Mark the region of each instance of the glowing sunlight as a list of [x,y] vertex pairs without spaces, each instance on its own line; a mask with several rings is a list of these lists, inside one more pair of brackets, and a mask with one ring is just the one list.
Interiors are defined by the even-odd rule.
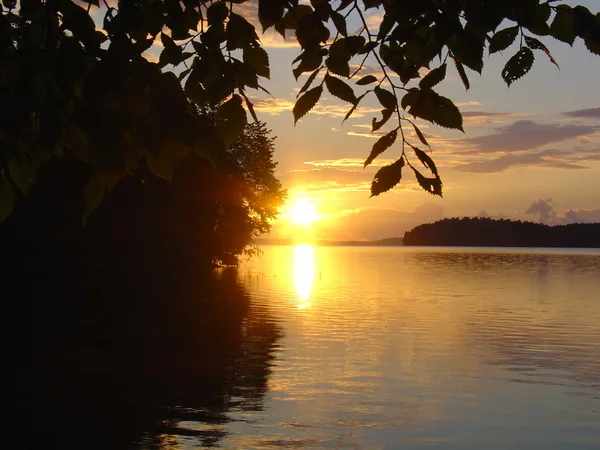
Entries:
[[294,280],[299,302],[298,307],[303,308],[310,306],[309,300],[313,284],[315,268],[314,257],[314,250],[312,246],[308,244],[300,244],[295,247],[294,252]]
[[289,212],[291,221],[298,224],[307,225],[311,225],[315,221],[319,219],[319,216],[317,212],[317,208],[316,204],[304,198],[299,198],[301,199],[296,200],[295,204],[290,208]]

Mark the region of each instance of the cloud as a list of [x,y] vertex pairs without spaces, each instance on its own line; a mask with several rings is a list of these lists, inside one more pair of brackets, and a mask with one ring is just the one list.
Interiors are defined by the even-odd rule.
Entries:
[[536,166],[567,169],[584,169],[587,167],[576,163],[571,159],[567,160],[558,158],[573,154],[572,152],[555,150],[546,150],[535,153],[530,152],[517,154],[506,154],[495,158],[487,157],[481,161],[475,161],[455,166],[456,170],[473,173],[489,173],[500,172],[511,167],[526,166]]
[[529,150],[543,146],[547,144],[559,142],[580,137],[592,135],[599,131],[600,127],[569,124],[565,125],[549,124],[542,124],[529,120],[521,120],[509,125],[496,128],[496,132],[486,135],[464,139],[463,142],[467,150],[472,150],[479,154],[502,152],[512,152],[522,150]]
[[525,213],[526,214],[535,215],[541,223],[548,223],[556,218],[556,213],[552,204],[552,198],[546,199],[540,199],[532,203]]
[[594,108],[572,111],[563,113],[563,115],[574,118],[596,118],[600,119],[600,107],[592,107]]
[[[364,164],[364,159],[354,158],[343,158],[341,159],[317,160],[313,161],[309,161],[305,162],[305,164],[320,168],[329,167],[339,168],[340,167],[354,167],[363,168]],[[395,159],[377,158],[369,167],[379,167],[391,164],[395,161]]]
[[579,208],[568,210],[561,214],[561,218],[567,223],[600,223],[600,208],[594,209],[586,209]]
[[370,182],[372,177],[372,173],[360,170],[346,170],[330,167],[320,168],[300,170],[294,170],[280,177],[280,179],[285,186],[294,185],[294,186],[319,183],[352,184],[357,183]]
[[[251,100],[254,106],[254,110],[260,112],[272,115],[278,115],[283,112],[292,110],[294,106],[294,102],[290,100],[275,98],[260,99],[252,98]],[[346,104],[330,105],[319,103],[308,114],[324,116],[341,119],[345,117],[351,106]],[[373,113],[381,111],[377,108],[373,108],[365,107],[356,109],[352,116],[354,118],[360,118]]]
[[536,216],[540,222],[550,225],[561,225],[573,223],[600,223],[600,208],[594,208],[590,209],[582,208],[577,208],[569,209],[558,214],[552,204],[552,199],[540,199],[534,202],[533,202],[526,212],[526,214],[531,214]]

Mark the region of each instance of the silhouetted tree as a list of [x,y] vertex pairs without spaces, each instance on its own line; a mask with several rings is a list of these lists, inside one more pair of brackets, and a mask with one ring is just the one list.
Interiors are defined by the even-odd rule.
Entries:
[[465,218],[460,219],[456,218],[446,219],[429,224],[422,224],[405,233],[403,241],[404,245],[441,246],[542,247],[583,247],[600,248],[600,224],[575,224],[552,226],[538,223],[517,221],[502,219],[498,220],[487,218]]
[[[445,79],[449,63],[454,65],[465,88],[469,88],[468,70],[482,73],[485,49],[492,53],[507,50],[512,44],[517,50],[501,71],[508,86],[531,70],[535,52],[543,53],[556,64],[542,40],[555,39],[571,44],[579,37],[591,53],[600,54],[600,16],[581,6],[572,7],[556,1],[524,0],[403,0],[316,0],[308,4],[293,0],[216,0],[180,0],[100,2],[96,0],[22,0],[3,0],[0,9],[0,220],[7,218],[19,197],[29,195],[39,167],[54,156],[70,155],[89,165],[92,174],[84,191],[86,217],[124,174],[135,172],[144,159],[153,173],[167,179],[190,152],[207,158],[230,146],[242,133],[247,122],[246,110],[256,119],[248,90],[265,89],[261,81],[270,76],[269,59],[250,20],[257,19],[264,30],[273,28],[283,35],[291,31],[302,49],[292,68],[296,78],[309,73],[293,109],[296,122],[318,104],[324,89],[349,104],[348,118],[366,97],[374,97],[382,108],[382,116],[372,119],[372,131],[382,130],[393,116],[397,122],[374,143],[365,166],[400,140],[399,160],[378,170],[371,186],[372,196],[389,190],[401,180],[403,167],[408,165],[425,191],[442,196],[442,182],[435,164],[423,149],[430,144],[413,119],[422,119],[444,127],[462,130],[462,115],[452,101],[436,93],[434,87]],[[219,120],[216,125],[199,122],[190,103],[215,110]],[[378,28],[370,27],[365,15],[372,8],[384,13]],[[150,61],[147,51],[160,39],[162,48],[158,62]],[[409,159],[408,149],[431,174],[425,177]],[[381,75],[365,74],[372,64],[381,69]],[[350,33],[348,24],[359,23],[357,31]],[[348,79],[357,80],[355,87],[347,83]]]

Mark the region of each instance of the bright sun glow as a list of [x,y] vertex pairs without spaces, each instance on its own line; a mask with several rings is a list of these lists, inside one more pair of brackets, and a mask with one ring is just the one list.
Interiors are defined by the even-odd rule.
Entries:
[[304,225],[309,225],[319,218],[315,204],[306,199],[298,199],[295,204],[291,207],[290,212],[291,220],[296,223]]

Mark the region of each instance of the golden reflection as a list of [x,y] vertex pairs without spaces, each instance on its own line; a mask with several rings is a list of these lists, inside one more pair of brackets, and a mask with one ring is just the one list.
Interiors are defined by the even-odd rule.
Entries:
[[295,247],[294,252],[294,277],[296,289],[298,296],[299,303],[298,307],[302,309],[310,306],[309,298],[312,290],[315,269],[314,258],[314,250],[312,246],[308,244],[300,244]]

